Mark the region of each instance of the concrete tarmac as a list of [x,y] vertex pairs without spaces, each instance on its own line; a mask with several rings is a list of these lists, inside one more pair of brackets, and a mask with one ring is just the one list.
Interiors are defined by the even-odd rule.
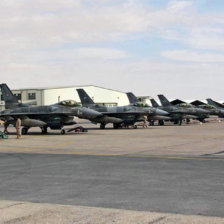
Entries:
[[212,158],[208,160],[176,159],[160,159],[148,157],[144,158],[112,156],[93,156],[71,155],[31,154],[8,154],[2,153],[0,156],[0,197],[5,200],[28,201],[33,202],[62,204],[124,209],[170,213],[188,214],[224,217],[224,180],[223,176],[224,172],[224,160],[213,160]]
[[[202,125],[194,124],[179,126],[150,127],[145,129],[112,130],[114,129],[101,130],[93,128],[87,133],[60,135],[58,131],[52,131],[47,135],[39,135],[39,129],[31,129],[29,134],[17,140],[15,134],[9,136],[9,140],[0,140],[0,203],[5,201],[21,201],[22,204],[27,202],[44,203],[59,204],[74,206],[86,206],[100,209],[105,208],[128,210],[142,212],[152,212],[168,214],[175,214],[211,216],[224,217],[224,134],[224,123],[211,122]],[[155,223],[183,223],[179,219],[173,222],[166,222],[162,219]],[[209,223],[222,223],[223,219],[215,222],[216,218],[209,218]],[[151,223],[147,219],[146,221],[138,223]],[[110,214],[116,214],[113,209]],[[191,220],[185,223],[195,223]],[[11,133],[16,131],[10,128]],[[164,216],[159,214],[158,219]],[[104,220],[102,223],[109,223]],[[105,214],[102,209],[102,215]]]

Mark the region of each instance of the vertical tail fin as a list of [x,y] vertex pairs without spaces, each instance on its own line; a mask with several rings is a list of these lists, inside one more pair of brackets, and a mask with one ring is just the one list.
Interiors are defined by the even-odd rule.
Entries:
[[127,92],[129,93],[126,93],[129,100],[130,104],[136,104],[134,103],[138,102],[138,100],[136,96],[131,92]]
[[208,99],[206,99],[209,105],[216,106],[214,107],[219,108],[223,109],[224,107],[224,105],[215,101],[210,98]]
[[81,101],[82,105],[91,105],[96,104],[94,102],[85,91],[84,89],[77,89],[78,94]]
[[7,85],[8,84],[3,84],[5,83],[1,84],[0,85],[1,90],[3,98],[3,99],[5,102],[5,107],[6,109],[10,109],[15,107],[19,105],[19,103],[17,99],[13,94]]
[[158,106],[159,108],[159,104],[154,100],[156,99],[150,99],[152,106],[157,108]]
[[158,95],[158,97],[163,107],[164,106],[171,106],[171,104],[168,100],[164,95]]

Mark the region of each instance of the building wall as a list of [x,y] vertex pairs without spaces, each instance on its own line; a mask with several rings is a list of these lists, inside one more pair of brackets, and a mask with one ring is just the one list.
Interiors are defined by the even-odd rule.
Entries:
[[[23,89],[21,90],[12,90],[13,94],[21,94],[21,100],[22,98],[21,102],[26,103],[32,102],[34,106],[35,105],[42,105],[43,101],[42,96],[42,91],[44,90],[40,89]],[[29,94],[35,94],[35,99],[29,99]]]
[[107,106],[114,106],[118,105],[119,106],[124,105],[128,105],[129,103],[128,99],[125,93],[120,92],[95,86],[80,86],[78,87],[59,88],[55,89],[46,89],[43,94],[44,96],[44,105],[48,105],[53,104],[59,101],[71,99],[80,102],[80,100],[77,91],[75,90],[82,87],[93,100],[96,103],[109,105]]

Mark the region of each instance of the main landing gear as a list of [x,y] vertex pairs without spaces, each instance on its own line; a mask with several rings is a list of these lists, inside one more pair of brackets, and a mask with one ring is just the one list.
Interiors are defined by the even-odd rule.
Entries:
[[26,135],[28,132],[29,128],[27,127],[23,127],[22,130],[22,135]]
[[43,134],[47,134],[47,127],[45,126],[41,128],[41,133]]
[[180,120],[176,120],[175,119],[174,124],[178,125],[177,124],[181,126],[182,124],[182,119],[178,119]]
[[107,126],[103,123],[100,124],[100,129],[105,129],[105,126]]
[[163,120],[159,120],[158,123],[161,127],[162,126],[164,125],[164,121]]

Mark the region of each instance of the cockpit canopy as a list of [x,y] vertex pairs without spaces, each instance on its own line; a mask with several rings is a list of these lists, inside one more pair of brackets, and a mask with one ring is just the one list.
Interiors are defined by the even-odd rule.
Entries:
[[189,108],[193,106],[187,103],[182,103],[178,105],[181,107]]
[[146,103],[141,102],[137,102],[133,104],[134,106],[139,107],[148,107],[150,106]]
[[80,106],[80,104],[73,100],[63,100],[65,101],[60,101],[58,104],[58,105],[70,107],[75,107]]

